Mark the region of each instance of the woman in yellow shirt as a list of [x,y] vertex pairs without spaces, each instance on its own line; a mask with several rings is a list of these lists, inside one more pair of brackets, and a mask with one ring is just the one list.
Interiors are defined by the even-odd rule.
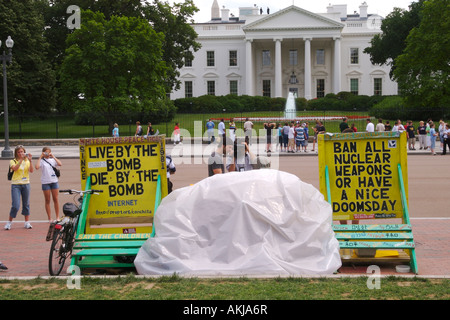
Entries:
[[33,167],[31,163],[32,158],[32,154],[27,154],[23,146],[16,146],[14,153],[14,158],[10,162],[10,167],[14,172],[12,178],[11,190],[12,204],[8,221],[5,226],[5,230],[10,230],[12,221],[16,217],[20,207],[20,201],[22,197],[22,215],[24,215],[25,221],[25,228],[29,229],[33,228],[29,222],[30,210],[30,183],[29,174],[34,171]]

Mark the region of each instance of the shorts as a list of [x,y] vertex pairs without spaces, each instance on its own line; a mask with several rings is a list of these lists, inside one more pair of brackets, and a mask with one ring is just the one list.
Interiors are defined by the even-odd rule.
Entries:
[[305,141],[303,140],[295,140],[296,144],[297,147],[301,146],[305,146]]
[[59,189],[59,185],[58,182],[53,182],[55,183],[42,184],[42,190],[44,191],[54,189]]
[[295,142],[294,139],[288,139],[288,146],[290,147],[294,147],[295,146]]

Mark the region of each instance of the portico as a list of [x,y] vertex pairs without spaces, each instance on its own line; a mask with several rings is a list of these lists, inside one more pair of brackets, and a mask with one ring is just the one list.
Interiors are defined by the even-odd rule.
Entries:
[[[271,95],[275,97],[285,97],[290,90],[300,97],[311,99],[316,96],[312,92],[312,87],[318,84],[312,82],[320,78],[320,82],[332,86],[332,92],[337,93],[341,90],[340,46],[341,32],[344,25],[336,21],[312,13],[297,7],[292,6],[249,24],[243,28],[246,42],[246,95],[255,95],[255,92],[266,92],[261,86],[270,85]],[[290,78],[293,74],[297,79],[298,83],[290,83]]]

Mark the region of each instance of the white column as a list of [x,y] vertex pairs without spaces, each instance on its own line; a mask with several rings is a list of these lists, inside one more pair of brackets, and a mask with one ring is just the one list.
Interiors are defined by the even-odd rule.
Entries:
[[312,99],[311,90],[312,86],[311,85],[311,38],[304,38],[305,44],[305,69],[304,67],[305,73],[305,79],[304,83],[305,97],[308,100]]
[[334,68],[333,73],[333,93],[338,94],[341,90],[341,46],[340,37],[335,37],[334,40],[334,60],[333,64]]
[[246,39],[246,62],[245,60],[246,68],[246,94],[250,96],[254,96],[254,88],[253,77],[254,79],[253,72],[253,64],[252,43],[253,39]]
[[275,43],[275,97],[282,97],[282,64],[281,45],[281,40],[283,39],[274,39]]

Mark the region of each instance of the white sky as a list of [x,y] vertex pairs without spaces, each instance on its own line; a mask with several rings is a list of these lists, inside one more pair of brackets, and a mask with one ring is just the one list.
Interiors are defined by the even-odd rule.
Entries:
[[[327,6],[331,3],[332,5],[347,4],[347,13],[351,14],[355,11],[359,12],[359,6],[365,1],[368,3],[368,14],[376,14],[385,17],[396,7],[404,9],[407,9],[411,2],[418,2],[411,0],[274,0],[242,0],[238,1],[234,0],[217,0],[220,9],[224,6],[232,12],[235,16],[239,16],[239,7],[251,7],[255,4],[260,8],[262,7],[265,14],[268,6],[272,14],[293,4],[296,6],[315,13],[327,13]],[[194,16],[194,21],[200,23],[209,21],[211,17],[211,8],[214,0],[194,0],[194,4],[201,10]],[[170,1],[172,4],[174,1]]]

